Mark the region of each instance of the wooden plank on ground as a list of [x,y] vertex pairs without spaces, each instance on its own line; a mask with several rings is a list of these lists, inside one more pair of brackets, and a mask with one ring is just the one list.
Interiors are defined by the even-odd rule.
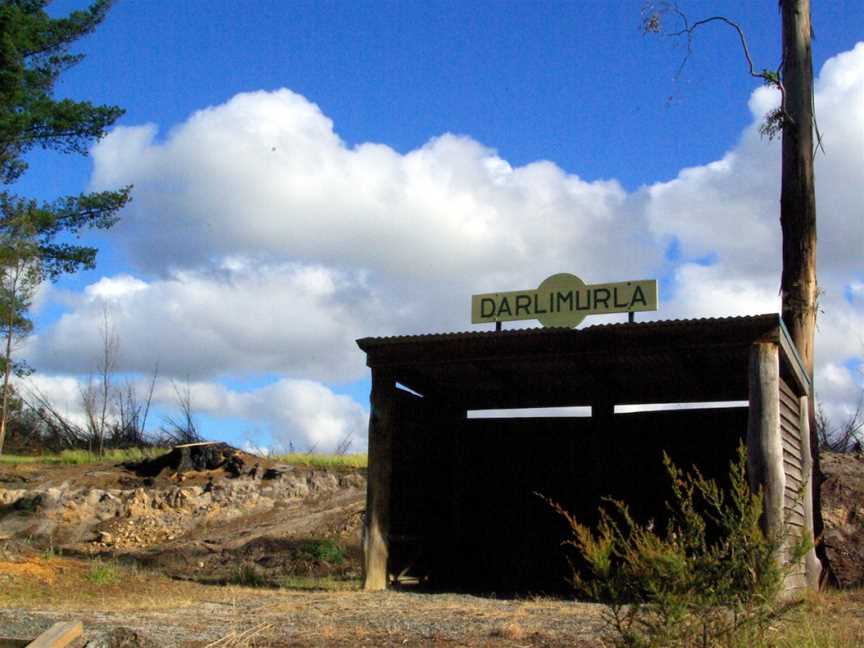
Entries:
[[27,645],[27,648],[64,648],[69,645],[83,634],[83,625],[81,621],[73,622],[58,622]]
[[30,643],[29,640],[24,639],[20,639],[0,638],[0,648],[25,648]]

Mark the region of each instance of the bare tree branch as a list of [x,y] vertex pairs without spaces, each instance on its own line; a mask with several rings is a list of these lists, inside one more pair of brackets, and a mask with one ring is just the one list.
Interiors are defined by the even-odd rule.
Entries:
[[171,416],[162,417],[165,424],[161,429],[165,440],[173,444],[197,443],[203,440],[195,420],[190,385],[188,379],[182,386],[172,380],[171,384],[174,390],[177,404],[180,410],[180,416],[176,418]]
[[821,404],[817,405],[816,424],[820,449],[839,453],[858,452],[864,450],[864,389],[862,389],[854,411],[844,418],[843,422],[838,426],[834,426],[825,412]]
[[787,125],[791,125],[795,122],[786,110],[786,91],[781,75],[783,65],[782,61],[776,70],[763,69],[757,70],[753,61],[744,31],[738,23],[724,16],[713,16],[696,21],[691,24],[685,13],[673,2],[645,2],[642,11],[642,31],[647,34],[651,33],[664,34],[663,18],[667,14],[673,14],[684,26],[680,29],[664,33],[671,38],[686,37],[687,51],[676,72],[675,79],[679,79],[693,51],[692,45],[695,32],[700,28],[713,23],[720,23],[730,27],[737,33],[750,76],[761,80],[767,85],[777,88],[781,95],[780,108],[767,115],[760,131],[771,139]]

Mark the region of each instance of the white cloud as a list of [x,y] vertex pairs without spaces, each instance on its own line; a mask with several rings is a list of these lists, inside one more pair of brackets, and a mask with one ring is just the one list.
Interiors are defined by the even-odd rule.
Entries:
[[[131,255],[145,269],[164,273],[167,267],[195,267],[234,254],[368,270],[398,282],[470,281],[470,277],[512,273],[512,268],[540,267],[536,274],[580,258],[580,266],[599,273],[613,270],[622,275],[656,256],[639,234],[640,222],[634,218],[623,231],[620,226],[626,194],[617,182],[585,182],[545,161],[514,169],[491,150],[466,137],[446,134],[403,156],[379,143],[346,148],[318,107],[288,90],[240,94],[225,104],[198,112],[159,143],[152,127],[117,129],[94,148],[94,188],[135,183],[135,198],[116,229]],[[628,259],[612,263],[603,252],[612,243],[632,249]]]
[[[314,381],[283,379],[273,384],[249,391],[236,391],[215,383],[191,383],[189,387],[193,409],[201,414],[259,421],[267,426],[274,441],[286,448],[291,441],[297,449],[303,450],[314,446],[320,451],[331,451],[345,439],[350,439],[352,451],[366,450],[366,431],[368,424],[368,412],[349,397],[336,394],[327,387]],[[175,402],[175,393],[172,386],[163,382],[156,393],[156,400],[169,406]]]
[[125,276],[103,279],[85,289],[72,304],[73,308],[51,327],[30,339],[26,354],[39,369],[69,373],[94,371],[101,353],[104,310],[107,305],[111,327],[115,330],[120,342],[119,370],[149,372],[156,363],[166,376],[202,378],[228,374],[241,375],[270,372],[287,376],[337,380],[359,377],[364,365],[351,336],[369,323],[379,329],[375,293],[364,283],[362,275],[339,272],[320,267],[291,264],[261,265],[235,258],[218,269],[175,271],[168,277],[147,283]]
[[26,401],[36,404],[42,399],[50,403],[52,408],[70,422],[83,428],[86,422],[82,404],[81,391],[82,384],[76,377],[68,376],[48,375],[41,373],[36,373],[24,379],[15,379],[16,389],[20,390],[23,397]]
[[[720,161],[681,171],[676,179],[648,187],[645,213],[658,240],[678,242],[682,260],[673,270],[676,295],[668,310],[679,316],[714,316],[778,311],[781,235],[779,224],[779,141],[769,142],[759,137],[757,128],[764,114],[778,104],[777,92],[762,87],[754,92],[749,103],[754,119],[737,144]],[[864,213],[861,208],[860,189],[864,184],[864,42],[831,59],[824,65],[816,84],[815,104],[825,152],[816,156],[819,282],[822,290],[816,347],[816,387],[827,407],[839,411],[850,396],[854,377],[843,364],[864,352],[861,332],[864,325],[864,303],[844,298],[844,293],[856,295],[856,280],[861,278],[864,243]],[[839,372],[849,374],[842,390],[836,379]],[[691,262],[704,257],[712,258],[708,267]]]
[[[94,148],[93,189],[134,183],[136,197],[111,235],[135,264],[128,274],[102,279],[79,294],[49,297],[68,300],[69,313],[32,340],[28,351],[37,367],[60,372],[86,372],[98,353],[98,326],[103,302],[108,302],[121,339],[123,369],[147,371],[157,359],[165,374],[206,380],[264,373],[323,381],[348,381],[364,374],[363,359],[352,340],[360,336],[467,329],[470,293],[533,287],[553,272],[571,271],[590,282],[661,276],[671,277],[660,317],[697,317],[777,311],[780,262],[779,193],[779,142],[762,140],[757,131],[763,114],[777,103],[776,93],[761,87],[751,95],[752,123],[722,159],[682,170],[677,177],[628,194],[616,181],[587,182],[546,161],[515,168],[489,148],[467,137],[445,134],[404,155],[375,142],[348,148],[316,105],[289,90],[240,94],[226,103],[200,111],[159,139],[155,125],[117,129]],[[864,301],[860,300],[864,236],[859,190],[864,184],[864,43],[826,62],[816,84],[816,106],[826,154],[816,156],[820,282],[824,291],[817,344],[817,387],[824,398],[838,402],[849,395],[829,375],[861,352],[859,331],[864,330]],[[232,398],[219,396],[210,410],[229,410]],[[663,251],[674,242],[681,258],[666,259]],[[325,418],[315,424],[325,431],[341,425]]]
[[[364,451],[366,447],[366,431],[368,424],[368,411],[349,397],[337,394],[322,384],[307,380],[282,379],[272,384],[252,390],[238,391],[213,382],[176,383],[164,379],[157,381],[147,430],[156,431],[165,416],[177,417],[179,408],[175,386],[183,392],[188,388],[193,418],[200,419],[201,415],[254,421],[264,426],[275,443],[286,448],[290,443],[299,450],[315,447],[322,452],[330,451],[350,439],[350,451]],[[35,374],[29,378],[17,381],[18,387],[27,398],[38,395],[47,400],[64,418],[85,429],[86,423],[81,397],[83,380],[72,376]],[[137,393],[143,398],[149,387],[143,380],[135,385]],[[219,437],[219,431],[205,427],[200,431],[205,435]],[[112,401],[108,414],[109,421],[117,417],[116,406]],[[119,387],[122,381],[114,379],[114,387]]]
[[142,291],[147,290],[148,286],[146,282],[126,274],[113,277],[103,277],[96,282],[87,286],[84,291],[85,299],[89,302],[100,300],[106,302],[120,301],[133,294]]
[[686,318],[691,317],[721,317],[765,313],[780,312],[780,300],[777,288],[777,278],[768,274],[745,276],[727,272],[727,264],[702,265],[687,263],[677,267],[675,274],[676,297],[664,311],[666,316]]

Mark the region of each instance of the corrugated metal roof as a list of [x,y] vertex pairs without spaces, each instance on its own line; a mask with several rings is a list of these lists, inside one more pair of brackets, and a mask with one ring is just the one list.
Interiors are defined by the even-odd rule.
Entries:
[[641,333],[655,332],[668,334],[678,328],[683,329],[708,328],[729,326],[733,327],[740,326],[759,328],[779,325],[781,321],[779,314],[767,314],[747,316],[733,316],[714,318],[702,318],[659,320],[640,322],[617,322],[596,324],[579,329],[560,327],[538,327],[515,329],[505,329],[501,331],[466,331],[360,338],[356,342],[363,351],[379,346],[410,343],[475,339],[503,337],[566,335],[575,336],[591,331],[618,329],[624,332],[630,330]]

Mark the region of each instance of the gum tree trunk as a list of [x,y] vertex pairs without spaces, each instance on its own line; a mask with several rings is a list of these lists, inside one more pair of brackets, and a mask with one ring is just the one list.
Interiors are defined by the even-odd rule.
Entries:
[[[817,308],[816,245],[817,240],[814,172],[813,111],[813,87],[810,0],[781,0],[783,61],[782,73],[786,99],[785,109],[788,117],[784,124],[782,138],[781,202],[782,258],[781,292],[783,320],[812,380],[814,359],[814,338]],[[811,390],[809,411],[810,425],[810,442],[813,461],[813,478],[814,532],[818,538],[822,531],[820,490],[821,476],[814,395]]]

